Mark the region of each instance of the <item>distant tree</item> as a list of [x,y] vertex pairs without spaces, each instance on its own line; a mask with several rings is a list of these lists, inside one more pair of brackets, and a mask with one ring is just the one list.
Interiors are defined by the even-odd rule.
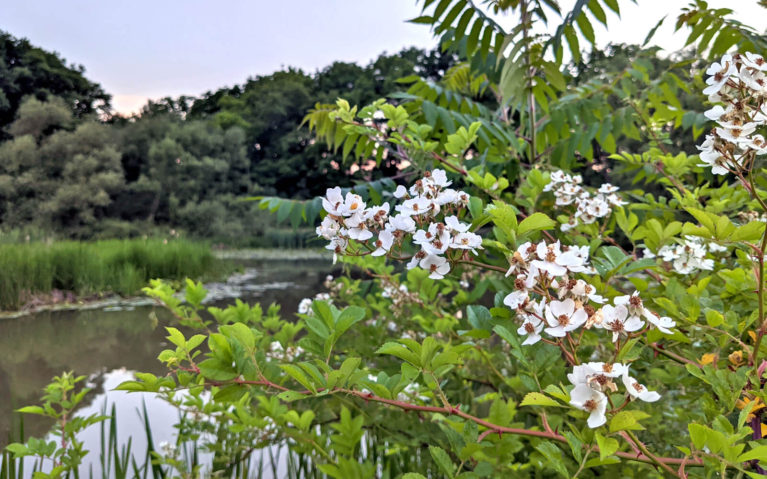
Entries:
[[32,95],[24,99],[19,108],[16,120],[8,126],[7,132],[14,137],[20,137],[26,135],[31,135],[38,140],[58,129],[69,127],[73,124],[72,111],[63,99],[56,97],[50,97],[45,101],[41,101]]
[[0,30],[0,140],[9,138],[11,134],[4,131],[4,127],[13,122],[24,98],[31,95],[42,101],[51,96],[59,96],[69,107],[76,119],[95,113],[107,113],[110,109],[110,96],[96,83],[90,81],[84,75],[85,69],[81,66],[67,66],[65,60],[56,54],[34,46],[26,39],[19,39]]

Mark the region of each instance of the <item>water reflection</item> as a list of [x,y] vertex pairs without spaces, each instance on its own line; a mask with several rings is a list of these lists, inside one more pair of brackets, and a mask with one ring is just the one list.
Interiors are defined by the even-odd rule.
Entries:
[[[4,447],[11,432],[14,408],[37,403],[42,389],[52,377],[68,370],[88,377],[95,391],[89,395],[84,406],[88,413],[101,411],[105,399],[117,403],[120,437],[133,436],[134,451],[145,451],[145,440],[141,422],[137,420],[135,409],[143,394],[105,393],[130,376],[129,370],[163,374],[166,370],[156,359],[158,353],[167,346],[163,327],[170,318],[164,310],[136,302],[128,302],[120,306],[111,305],[100,309],[44,312],[22,317],[0,320],[0,447]],[[216,305],[233,301],[230,297],[237,296],[249,303],[260,302],[264,307],[273,302],[280,304],[285,315],[294,314],[301,299],[323,290],[322,284],[331,267],[327,259],[293,261],[240,261],[245,271],[222,284],[213,284],[208,288],[216,295]],[[161,409],[168,406],[160,401],[147,403],[157,441],[171,439],[177,414]],[[25,436],[41,437],[52,425],[42,418],[25,414],[24,422]],[[91,430],[86,437],[86,449],[98,451],[98,431]],[[157,312],[157,324],[149,317],[152,310]]]

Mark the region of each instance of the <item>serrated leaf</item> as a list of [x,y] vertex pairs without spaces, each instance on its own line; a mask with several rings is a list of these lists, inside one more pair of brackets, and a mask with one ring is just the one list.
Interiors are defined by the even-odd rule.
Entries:
[[525,396],[519,406],[549,406],[562,407],[562,405],[555,400],[541,393],[537,392],[530,392]]
[[554,228],[557,224],[556,222],[543,213],[536,212],[526,218],[519,223],[517,230],[518,234],[521,235],[530,231],[534,231],[550,229]]
[[613,438],[606,438],[596,431],[595,436],[599,450],[600,456],[600,460],[604,460],[606,457],[610,456],[618,450],[619,444],[617,440]]

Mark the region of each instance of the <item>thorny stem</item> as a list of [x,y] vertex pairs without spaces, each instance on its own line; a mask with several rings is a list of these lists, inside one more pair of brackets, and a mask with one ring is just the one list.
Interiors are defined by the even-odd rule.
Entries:
[[[484,427],[488,429],[480,434],[478,441],[482,441],[489,435],[494,433],[499,435],[508,434],[548,439],[563,443],[568,443],[567,438],[554,431],[542,431],[534,429],[512,428],[495,424],[470,414],[457,407],[450,405],[445,398],[445,406],[427,406],[414,404],[404,401],[384,398],[373,394],[351,389],[341,388],[336,388],[329,390],[318,388],[316,392],[322,392],[326,395],[341,393],[360,398],[366,401],[372,401],[399,408],[405,411],[412,411],[455,415]],[[666,470],[670,470],[675,476],[680,477],[667,466],[683,464],[690,466],[703,466],[703,462],[699,459],[677,458],[654,456],[643,444],[636,442],[642,453],[616,452],[615,455],[624,459],[639,462],[658,465]],[[272,382],[263,376],[260,380],[245,380],[239,378],[229,382],[208,381],[204,384],[211,386],[221,386],[231,383],[266,387],[284,391],[292,390]],[[308,396],[313,395],[311,390],[293,391]],[[595,447],[593,451],[599,451]]]
[[[763,337],[767,331],[767,324],[765,324],[764,299],[764,261],[765,249],[767,249],[767,228],[765,228],[760,245],[760,250],[758,254],[758,275],[757,279],[758,283],[757,289],[758,303],[759,325],[756,339],[752,353],[751,361],[754,367],[758,378],[758,371],[759,363],[758,358],[760,346]],[[751,194],[759,203],[765,212],[767,212],[767,206],[758,194],[753,177],[753,168],[750,168],[748,176]]]
[[659,354],[663,355],[679,363],[684,364],[689,364],[699,368],[703,367],[702,365],[696,362],[683,357],[677,354],[667,350],[663,348],[656,343],[646,343],[649,347]]
[[634,443],[640,450],[644,455],[651,459],[652,462],[673,476],[679,477],[679,474],[675,471],[666,463],[662,461],[662,458],[659,458],[651,453],[644,444],[640,441],[636,437],[631,431],[625,431],[627,435],[631,438]]

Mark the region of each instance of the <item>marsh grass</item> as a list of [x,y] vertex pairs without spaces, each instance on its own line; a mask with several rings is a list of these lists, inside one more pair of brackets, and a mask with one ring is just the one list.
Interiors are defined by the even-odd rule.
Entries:
[[[136,410],[138,420],[143,426],[145,449],[133,448],[133,438],[121,436],[117,428],[118,418],[114,404],[109,407],[106,402],[102,405],[101,414],[109,418],[98,425],[100,438],[98,450],[90,450],[88,458],[98,457],[97,470],[91,465],[64,475],[62,479],[167,479],[173,477],[213,477],[232,479],[328,479],[326,475],[321,473],[308,455],[292,450],[283,442],[238,456],[227,468],[212,470],[213,456],[195,440],[177,444],[183,473],[179,476],[179,471],[157,461],[158,448],[153,439],[154,435],[145,403]],[[378,467],[376,477],[398,477],[404,473],[417,471],[429,477],[438,477],[438,470],[425,450],[393,454],[388,452],[391,446],[383,435],[370,430],[362,439],[363,457],[376,463]],[[49,470],[50,460],[41,463],[38,458],[15,459],[11,453],[6,450],[0,452],[0,479],[29,479],[37,471]],[[18,429],[8,436],[9,441],[24,442],[24,428],[22,414],[14,414],[18,421]],[[189,473],[198,469],[202,475]]]
[[157,278],[179,280],[186,277],[199,278],[223,273],[224,266],[214,256],[208,244],[178,239],[166,242],[158,239],[133,239],[89,242],[68,241],[48,243],[0,244],[0,309],[7,310],[19,309],[33,297],[50,293],[55,290],[70,292],[78,296],[83,296],[109,292],[127,296],[137,294],[150,279]]

